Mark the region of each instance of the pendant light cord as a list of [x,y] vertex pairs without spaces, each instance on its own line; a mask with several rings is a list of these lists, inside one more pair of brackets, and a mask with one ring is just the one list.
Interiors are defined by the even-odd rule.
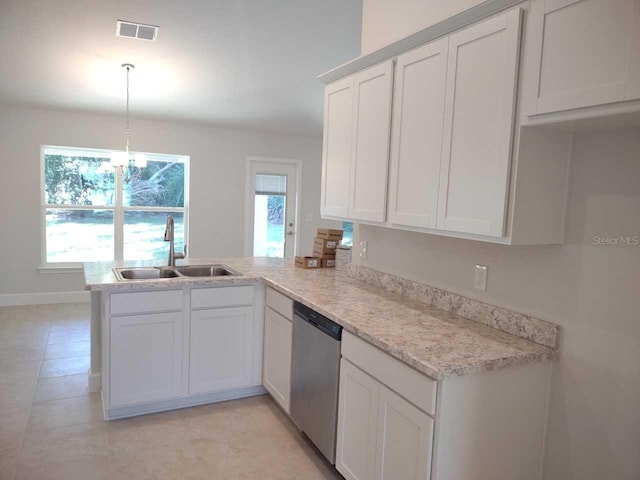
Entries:
[[130,141],[130,124],[129,115],[130,105],[129,82],[129,75],[131,67],[128,64],[126,67],[126,150],[127,154],[129,153]]

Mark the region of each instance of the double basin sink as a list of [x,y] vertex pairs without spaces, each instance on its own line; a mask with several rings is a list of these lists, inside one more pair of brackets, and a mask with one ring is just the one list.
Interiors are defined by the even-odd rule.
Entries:
[[207,277],[238,276],[242,274],[224,265],[215,264],[213,265],[194,265],[171,267],[140,267],[118,268],[113,269],[116,278],[120,281],[151,280],[156,279],[168,279],[184,277]]

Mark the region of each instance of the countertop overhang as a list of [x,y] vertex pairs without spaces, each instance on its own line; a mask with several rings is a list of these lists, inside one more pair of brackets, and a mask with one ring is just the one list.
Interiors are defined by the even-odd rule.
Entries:
[[184,277],[165,279],[118,281],[113,272],[113,267],[157,266],[157,262],[106,262],[84,263],[86,289],[93,291],[122,291],[195,287],[246,285],[261,282],[306,305],[341,325],[346,330],[365,340],[435,380],[557,359],[558,351],[518,337],[502,331],[365,283],[350,277],[344,272],[333,269],[299,269],[289,260],[255,257],[242,258],[189,258],[178,265],[224,264],[239,272],[241,276],[215,277]]

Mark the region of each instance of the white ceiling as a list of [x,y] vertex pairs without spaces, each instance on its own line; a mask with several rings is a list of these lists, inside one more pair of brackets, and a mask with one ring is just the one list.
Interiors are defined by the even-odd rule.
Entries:
[[[98,0],[0,0],[0,102],[95,112],[124,113],[125,77],[120,65],[127,62],[137,65],[131,77],[131,102],[132,116],[188,121],[250,129],[318,135],[322,127],[322,86],[314,76],[359,55],[362,0]],[[160,25],[157,42],[115,37],[116,19]]]

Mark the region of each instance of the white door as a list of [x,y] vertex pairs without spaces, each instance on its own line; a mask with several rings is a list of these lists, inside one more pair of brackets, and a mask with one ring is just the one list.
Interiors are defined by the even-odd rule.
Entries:
[[117,317],[110,318],[110,401],[111,407],[168,399],[180,396],[182,385],[182,350],[183,312],[175,312]]
[[321,213],[323,217],[331,217],[344,219],[348,218],[351,158],[353,127],[353,77],[352,76],[325,86],[324,99],[323,159],[322,164],[321,197]]
[[444,230],[501,237],[504,233],[512,144],[520,36],[521,10],[517,9],[483,22],[453,35],[449,39],[448,64],[443,153],[439,191],[437,227]]
[[296,250],[297,235],[298,213],[300,194],[301,162],[294,160],[251,157],[248,160],[246,191],[247,212],[245,242],[245,252],[247,256],[284,258],[293,258]]
[[444,114],[444,104],[446,84],[448,39],[446,38],[412,51],[398,57],[395,71],[392,136],[390,169],[389,208],[388,219],[392,224],[428,228],[436,228],[439,180],[441,161]]
[[434,420],[388,388],[381,385],[379,395],[377,444],[376,453],[376,480],[428,480],[430,476]]
[[206,393],[236,388],[249,387],[252,383],[252,367],[254,339],[253,307],[235,307],[196,311],[191,312],[191,333],[189,381],[189,394]]
[[629,61],[639,57],[638,49],[632,51],[632,40],[634,25],[634,5],[638,9],[638,0],[534,0],[531,8],[530,35],[533,51],[532,77],[539,79],[531,102],[529,114],[552,112],[625,100]]
[[336,469],[348,480],[373,480],[375,472],[376,439],[377,431],[379,392],[380,384],[374,379],[347,361],[341,360],[336,460]]
[[268,307],[265,310],[263,382],[265,387],[286,412],[289,413],[290,403],[291,365],[292,339],[292,322]]
[[354,75],[353,128],[350,181],[349,219],[383,223],[385,219],[386,209],[388,163],[389,157],[389,135],[391,119],[391,107],[393,76],[393,61],[389,61]]

